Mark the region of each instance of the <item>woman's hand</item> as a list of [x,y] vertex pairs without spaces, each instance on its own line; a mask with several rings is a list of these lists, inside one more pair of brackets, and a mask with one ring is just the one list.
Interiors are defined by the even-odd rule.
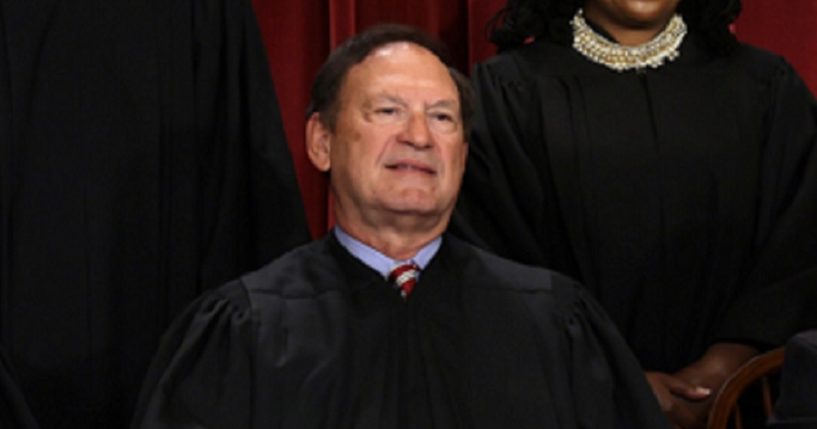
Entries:
[[711,390],[705,387],[692,384],[674,375],[658,372],[646,372],[645,375],[657,399],[662,410],[676,429],[689,429],[701,427],[700,422],[700,413],[692,405],[709,399],[711,395]]
[[758,350],[750,346],[736,343],[716,343],[709,347],[702,357],[688,366],[673,374],[654,372],[647,372],[646,377],[663,410],[675,428],[684,429],[700,429],[705,427],[713,399],[725,381],[746,361],[757,354]]

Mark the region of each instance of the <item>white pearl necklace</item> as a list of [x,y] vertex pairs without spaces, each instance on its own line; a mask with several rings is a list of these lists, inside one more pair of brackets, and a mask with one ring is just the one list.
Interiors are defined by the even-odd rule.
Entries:
[[648,42],[635,46],[622,46],[599,35],[588,25],[583,16],[583,12],[580,8],[570,22],[573,29],[573,48],[590,60],[614,70],[620,71],[643,69],[647,67],[656,68],[668,61],[676,59],[679,55],[678,49],[687,33],[687,27],[680,15],[676,14],[672,17],[665,29]]

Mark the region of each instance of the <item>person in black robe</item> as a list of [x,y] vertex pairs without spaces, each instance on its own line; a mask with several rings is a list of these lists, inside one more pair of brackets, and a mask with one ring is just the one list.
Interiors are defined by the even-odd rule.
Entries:
[[0,337],[34,417],[46,428],[123,428],[130,421],[140,386],[160,338],[173,319],[204,290],[215,287],[309,239],[301,200],[258,28],[249,1],[204,0],[144,1],[100,0],[47,0],[5,1],[0,1]]
[[[387,24],[367,30],[334,50],[316,78],[307,128],[307,150],[316,168],[329,173],[337,226],[327,237],[293,250],[266,266],[201,297],[169,330],[149,372],[137,408],[132,428],[371,428],[659,428],[668,426],[636,361],[604,311],[573,280],[550,271],[504,260],[443,233],[453,210],[465,164],[470,106],[468,81],[449,66],[438,44],[416,29]],[[391,265],[417,264],[409,274],[390,279]]]
[[[677,412],[697,401],[714,396],[695,393],[695,386],[715,391],[730,372],[758,350],[783,344],[788,336],[817,322],[817,149],[817,105],[801,79],[782,58],[736,42],[727,28],[739,11],[739,1],[653,1],[638,13],[636,2],[517,0],[509,2],[493,38],[503,52],[476,67],[472,76],[480,105],[471,139],[471,152],[452,232],[505,257],[561,271],[580,280],[612,318],[645,369],[664,406]],[[660,64],[604,57],[645,42],[644,48],[658,48]],[[689,427],[704,424],[707,402],[695,414],[673,415],[673,420]],[[685,35],[672,21],[674,11],[686,22]],[[583,55],[589,39],[602,49]],[[584,26],[570,25],[581,17]]]

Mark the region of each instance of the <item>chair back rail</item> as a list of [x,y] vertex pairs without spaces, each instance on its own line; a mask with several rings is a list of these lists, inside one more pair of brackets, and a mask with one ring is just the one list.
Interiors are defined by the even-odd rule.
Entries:
[[771,415],[774,401],[770,378],[777,375],[782,367],[784,355],[784,347],[779,347],[754,357],[741,366],[724,384],[714,400],[709,417],[707,427],[709,429],[727,429],[731,420],[734,429],[743,429],[743,422],[739,399],[746,389],[755,383],[759,383],[762,391],[762,408],[767,418]]

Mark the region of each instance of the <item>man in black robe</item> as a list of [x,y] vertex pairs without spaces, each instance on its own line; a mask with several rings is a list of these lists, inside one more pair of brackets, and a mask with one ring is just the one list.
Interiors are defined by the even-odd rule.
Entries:
[[43,428],[123,428],[130,421],[138,392],[160,337],[175,317],[198,295],[266,262],[309,238],[292,162],[284,134],[264,50],[249,0],[76,0],[65,2],[50,0],[4,1],[0,1],[0,339],[33,415]]
[[400,26],[382,26],[365,32],[342,45],[321,69],[313,87],[311,114],[307,124],[307,149],[314,166],[329,173],[337,227],[327,237],[299,248],[201,298],[171,327],[152,366],[137,407],[133,428],[565,428],[661,428],[667,425],[635,359],[601,309],[574,281],[553,272],[510,262],[444,235],[459,190],[467,153],[466,136],[471,109],[468,82],[446,64],[440,48],[420,32]]

